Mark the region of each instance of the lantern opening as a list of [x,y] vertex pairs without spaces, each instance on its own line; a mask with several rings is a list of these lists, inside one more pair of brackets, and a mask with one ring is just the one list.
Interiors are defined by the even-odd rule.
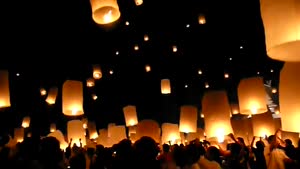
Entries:
[[96,23],[101,24],[108,24],[113,22],[119,19],[120,15],[119,9],[109,6],[104,6],[104,7],[97,9],[93,12],[93,18]]
[[278,45],[268,49],[268,54],[271,58],[283,61],[291,61],[289,62],[299,61],[300,59],[299,50],[300,52],[300,40],[296,40],[296,41],[289,42]]

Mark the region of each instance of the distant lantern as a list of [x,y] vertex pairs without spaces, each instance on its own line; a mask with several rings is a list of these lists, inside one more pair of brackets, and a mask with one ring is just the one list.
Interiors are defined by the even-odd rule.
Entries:
[[179,128],[178,124],[167,123],[163,123],[162,126],[162,143],[167,143],[171,142],[172,144],[176,143],[177,140],[180,140],[180,135]]
[[136,109],[136,107],[132,105],[127,105],[129,106],[125,106],[123,109],[124,116],[125,118],[126,126],[132,126],[137,125],[138,121]]
[[95,94],[92,94],[92,98],[93,100],[97,100],[98,98],[99,97]]
[[86,129],[88,128],[88,118],[84,118],[81,120],[83,124],[83,128]]
[[40,92],[41,96],[45,96],[47,93],[46,89],[42,88],[41,87]]
[[161,93],[164,94],[170,94],[171,92],[171,87],[170,80],[168,79],[162,79],[161,82]]
[[177,52],[178,48],[177,50],[177,46],[174,45],[172,48],[173,52]]
[[68,143],[67,143],[63,134],[60,130],[57,130],[47,135],[47,137],[55,137],[60,143],[60,147],[63,151],[64,150],[68,147]]
[[206,22],[206,20],[205,15],[201,14],[202,15],[199,15],[198,19],[198,23],[201,24],[205,24]]
[[254,136],[263,137],[269,136],[274,134],[276,130],[275,127],[275,122],[273,118],[271,113],[270,112],[266,112],[266,113],[254,115],[252,116],[252,120],[253,134]]
[[46,101],[48,104],[55,104],[58,92],[58,88],[57,87],[53,87],[51,88],[50,88],[47,96]]
[[134,48],[134,50],[137,50],[135,51],[139,50],[139,46],[137,45],[135,45]]
[[153,139],[158,143],[161,141],[160,136],[160,127],[158,123],[156,121],[147,119],[139,122],[136,129],[136,138],[137,140],[144,136],[147,136],[152,138]]
[[150,65],[146,65],[145,68],[146,72],[150,72],[151,70],[151,66]]
[[113,23],[119,19],[121,15],[117,1],[118,0],[90,0],[92,11],[92,17],[95,22],[100,25]]
[[94,87],[95,85],[95,80],[92,78],[88,78],[86,81],[86,86],[89,87]]
[[0,70],[0,108],[10,107],[11,106],[10,99],[9,82],[9,75],[8,71]]
[[149,40],[149,36],[148,35],[144,35],[144,41],[148,41]]
[[109,141],[113,144],[117,144],[121,141],[125,139],[127,139],[126,131],[126,127],[122,125],[117,125],[119,126],[114,126],[110,127],[108,132],[110,133]]
[[197,107],[193,106],[185,105],[183,106],[181,106],[180,111],[179,131],[184,133],[188,133],[197,132],[197,123],[198,111]]
[[223,142],[225,138],[225,135],[227,135],[233,132],[230,121],[230,115],[231,109],[229,104],[228,97],[226,91],[209,91],[204,94],[202,101],[202,111],[204,115],[205,131],[206,134],[208,138],[212,138],[213,137],[217,138],[219,142]]
[[50,132],[55,132],[56,130],[56,124],[55,123],[51,123],[50,126]]
[[87,126],[88,126],[89,138],[92,139],[96,139],[98,137],[97,126],[96,128],[96,123],[92,121],[88,121]]
[[15,139],[18,143],[23,142],[24,138],[24,128],[15,128],[14,131],[14,141]]
[[138,6],[143,4],[143,0],[135,0],[136,7],[137,6]]
[[247,78],[243,79],[239,82],[238,89],[238,95],[240,111],[241,114],[247,114],[245,115],[254,114],[259,114],[267,112],[267,100],[266,98],[267,94],[264,86],[263,79],[259,77],[253,77],[251,78]]
[[300,133],[300,103],[300,81],[299,77],[300,69],[300,63],[294,63],[286,62],[281,70],[280,74],[279,89],[279,103],[281,118],[282,126],[282,130],[292,132],[296,132]]
[[227,73],[225,73],[224,76],[224,78],[227,78],[225,79],[229,78],[229,74]]
[[83,127],[83,124],[81,120],[70,120],[72,121],[68,121],[67,126],[67,132],[68,142],[71,138],[72,139],[72,143],[74,143],[78,146],[80,146],[80,141],[82,144],[82,146],[85,146],[86,144],[85,131]]
[[102,71],[99,65],[94,65],[93,68],[93,78],[96,79],[101,79],[102,77]]
[[276,88],[272,88],[272,92],[273,94],[277,93],[277,89]]
[[202,70],[198,70],[198,74],[201,75],[202,74]]
[[265,31],[266,39],[266,43],[267,53],[269,57],[276,60],[292,62],[296,62],[300,61],[300,0],[261,0],[260,4],[261,6],[261,14]]
[[27,116],[23,118],[22,125],[23,128],[28,128],[30,125],[30,120],[31,120],[29,116]]
[[63,114],[70,116],[77,116],[82,115],[84,114],[83,107],[83,86],[82,82],[78,81],[70,80],[66,80],[63,85],[62,98],[62,105]]
[[205,82],[205,88],[209,88],[210,87],[208,82]]

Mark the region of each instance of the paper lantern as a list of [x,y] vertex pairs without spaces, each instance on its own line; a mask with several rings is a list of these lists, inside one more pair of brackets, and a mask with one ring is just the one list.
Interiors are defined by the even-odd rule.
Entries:
[[0,70],[0,108],[10,107],[11,106],[10,99],[9,82],[9,75],[8,71],[2,70]]
[[179,127],[179,131],[184,133],[197,132],[197,122],[198,112],[197,107],[193,106],[185,105],[180,107],[180,118]]
[[143,0],[135,0],[136,7],[137,6],[139,6],[143,4]]
[[68,147],[68,144],[65,140],[65,138],[63,134],[60,130],[57,130],[47,135],[47,137],[55,137],[60,143],[60,147],[63,151],[64,150]]
[[173,144],[177,142],[175,141],[180,139],[180,135],[179,128],[178,124],[167,123],[163,123],[162,126],[162,144],[171,142]]
[[64,114],[68,116],[77,116],[82,115],[84,114],[83,107],[83,86],[82,82],[73,80],[66,80],[63,85],[62,97],[63,113]]
[[150,65],[146,65],[145,68],[146,72],[150,72],[151,70],[151,66]]
[[88,124],[88,130],[90,139],[96,139],[98,136],[96,125],[96,123],[92,121],[89,121]]
[[136,138],[137,140],[144,136],[146,136],[150,137],[156,141],[158,144],[160,141],[160,128],[159,124],[155,121],[154,120],[150,120],[146,119],[147,120],[143,120],[138,123],[136,131]]
[[28,117],[24,117],[22,123],[22,127],[24,128],[28,128],[30,125],[30,117],[26,116]]
[[242,137],[244,140],[246,144],[246,145],[250,145],[251,141],[253,137],[252,119],[250,118],[231,118],[231,123],[235,137]]
[[300,71],[300,63],[292,63],[286,62],[283,67],[280,73],[279,92],[279,103],[282,125],[282,130],[292,132],[296,132],[300,133],[300,81],[299,77]]
[[24,128],[15,128],[14,131],[14,140],[16,140],[18,142],[23,142],[24,138]]
[[83,118],[82,120],[84,130],[85,129],[89,128],[88,127],[88,118]]
[[144,41],[149,41],[149,36],[148,35],[144,35]]
[[266,112],[266,113],[254,115],[253,114],[252,119],[253,135],[255,136],[262,137],[269,136],[274,134],[276,130],[275,127],[275,123],[273,119],[272,114],[270,112]]
[[136,134],[136,130],[137,126],[129,126],[128,129],[128,135],[130,136],[132,134]]
[[261,14],[265,31],[266,43],[267,52],[268,56],[275,60],[288,61],[292,62],[296,61],[300,61],[300,0],[261,0]]
[[199,24],[205,24],[206,22],[206,20],[205,15],[201,14],[200,16],[199,14],[198,20]]
[[94,65],[93,68],[93,78],[96,79],[101,79],[102,77],[102,71],[100,66],[98,65]]
[[131,105],[129,105],[123,108],[123,109],[126,125],[127,126],[132,126],[137,125],[138,121],[136,109],[136,107]]
[[186,137],[187,142],[190,142],[196,139],[203,140],[205,140],[204,134],[204,130],[202,128],[198,128],[196,133],[188,133]]
[[227,135],[233,132],[230,121],[230,115],[231,109],[229,104],[227,95],[226,91],[209,91],[204,94],[202,102],[202,112],[204,115],[205,132],[208,138],[212,137],[216,137],[217,138],[219,142],[223,142],[225,138],[225,135]]
[[92,78],[88,78],[86,81],[86,85],[87,87],[91,87],[95,86],[95,80]]
[[118,0],[90,0],[92,11],[92,17],[94,21],[98,24],[108,24],[114,22],[119,19],[121,15],[117,1]]
[[68,121],[67,126],[67,136],[69,141],[72,137],[72,147],[74,143],[78,146],[80,146],[80,138],[81,140],[82,146],[85,146],[86,144],[85,131],[83,127],[83,124],[81,120],[70,120],[72,121]]
[[97,144],[99,145],[103,145],[105,147],[112,147],[112,145],[114,145],[109,142],[108,131],[107,129],[100,129],[99,131],[99,135],[97,139]]
[[234,115],[239,114],[239,105],[237,104],[232,104],[230,105],[231,107],[231,114]]
[[247,114],[245,115],[254,114],[259,114],[264,113],[268,111],[267,106],[267,100],[266,98],[267,94],[264,87],[263,80],[262,78],[258,77],[254,77],[250,78],[247,78],[243,79],[239,82],[238,89],[238,96],[240,111],[241,114]]
[[293,145],[296,147],[297,147],[299,138],[299,133],[291,132],[281,131],[281,138],[282,140],[289,139],[291,140]]
[[57,87],[53,87],[51,88],[50,88],[47,96],[46,101],[48,104],[55,104],[58,92],[58,88]]
[[55,123],[51,123],[50,126],[50,132],[55,132],[56,130],[56,124]]
[[109,140],[111,144],[117,144],[121,141],[125,139],[127,139],[126,131],[126,127],[122,125],[118,125],[120,126],[113,126],[108,129],[110,131],[108,131],[110,134]]
[[40,91],[41,96],[45,96],[47,93],[47,91],[43,88],[41,88]]
[[168,79],[162,79],[161,82],[161,93],[164,94],[170,94],[171,92],[171,87],[170,80]]

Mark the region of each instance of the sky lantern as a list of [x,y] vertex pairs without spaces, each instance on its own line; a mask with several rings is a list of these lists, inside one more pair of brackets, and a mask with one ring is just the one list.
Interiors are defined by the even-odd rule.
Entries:
[[253,135],[255,136],[262,137],[269,136],[274,134],[276,130],[275,125],[275,121],[274,121],[271,113],[270,112],[266,112],[266,113],[254,115],[253,114],[252,119]]
[[252,77],[250,78],[245,78],[240,81],[238,87],[238,98],[240,110],[240,114],[250,115],[251,114],[259,114],[264,113],[268,111],[267,106],[267,100],[266,96],[267,96],[264,85],[263,80],[261,77]]
[[83,107],[83,86],[82,82],[73,80],[66,80],[63,85],[62,98],[62,104],[63,114],[67,115],[68,116],[77,116],[82,115],[84,114]]
[[40,92],[41,96],[45,96],[47,93],[46,89],[44,88],[40,88]]
[[169,79],[162,79],[161,82],[161,93],[164,94],[170,94],[171,92],[171,84]]
[[94,78],[88,78],[86,81],[86,86],[89,87],[94,87],[95,86],[95,82]]
[[30,120],[31,120],[29,116],[27,116],[23,118],[22,125],[23,128],[28,128],[30,125]]
[[63,151],[64,150],[68,147],[68,143],[67,143],[63,134],[60,130],[55,130],[55,131],[48,134],[47,137],[55,137],[60,143],[60,147]]
[[268,56],[273,59],[283,61],[294,62],[300,61],[300,0],[261,0],[260,2],[261,10],[261,14],[265,31],[266,47]]
[[46,100],[46,102],[51,105],[54,104],[55,104],[58,92],[58,88],[56,87],[52,87],[51,89],[50,87]]
[[118,144],[121,141],[125,139],[127,139],[126,128],[124,125],[115,125],[117,126],[113,126],[109,128],[109,131],[110,135],[109,140],[112,145],[114,144]]
[[108,135],[108,130],[106,129],[99,129],[99,135],[97,139],[97,144],[99,145],[103,145],[105,147],[110,147],[113,145],[108,141],[110,141]]
[[181,139],[180,136],[179,128],[178,124],[167,123],[163,123],[162,126],[162,143],[167,143],[171,142],[171,144],[172,144],[176,143],[176,141]]
[[198,16],[198,23],[202,25],[202,24],[206,24],[206,20],[205,15],[201,14]]
[[16,142],[23,142],[24,138],[24,128],[15,128],[14,131],[14,140],[16,140]]
[[230,107],[226,91],[209,91],[204,94],[202,101],[202,113],[204,114],[205,132],[206,136],[209,138],[217,138],[219,142],[223,142],[225,138],[225,134],[226,135],[233,133],[232,127],[230,121],[230,117],[231,107]]
[[89,138],[92,139],[96,139],[98,137],[97,126],[96,128],[96,123],[92,121],[88,121],[87,126],[88,126]]
[[83,124],[81,120],[70,120],[72,121],[68,121],[67,126],[67,134],[68,140],[69,142],[72,137],[72,145],[71,145],[72,147],[74,143],[78,146],[80,146],[80,138],[81,140],[82,146],[85,146],[86,144],[85,131],[83,127]]
[[125,118],[126,126],[132,126],[137,125],[138,121],[136,109],[136,106],[130,105],[126,106],[123,109],[124,116]]
[[300,81],[299,77],[300,69],[300,62],[296,63],[297,62],[290,63],[292,62],[286,62],[283,67],[280,73],[279,90],[279,103],[280,111],[282,126],[282,130],[292,132],[296,132],[300,133]]
[[96,79],[101,79],[102,77],[102,71],[100,65],[93,65],[93,78]]
[[182,105],[180,109],[180,116],[179,127],[179,131],[185,133],[192,133],[197,132],[197,123],[198,111],[197,107],[188,105]]
[[134,0],[137,7],[138,6],[139,6],[143,4],[143,0]]
[[10,99],[9,82],[9,75],[8,71],[4,70],[0,70],[0,108],[10,107],[11,106]]
[[56,124],[55,123],[51,123],[50,126],[50,132],[55,132],[56,130]]
[[231,123],[235,137],[242,137],[244,140],[246,144],[246,145],[250,145],[250,143],[253,137],[252,119],[250,118],[231,118]]
[[92,17],[93,19],[96,23],[101,25],[105,24],[109,24],[116,21],[120,18],[121,15],[117,1],[118,0],[90,0],[92,11]]
[[147,136],[152,138],[158,143],[161,141],[160,136],[160,127],[158,123],[156,121],[148,119],[147,119],[140,121],[137,126],[136,131],[136,138],[137,140],[144,136]]

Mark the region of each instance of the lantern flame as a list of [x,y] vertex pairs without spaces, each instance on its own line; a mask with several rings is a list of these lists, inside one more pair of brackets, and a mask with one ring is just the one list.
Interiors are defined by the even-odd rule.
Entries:
[[112,10],[109,10],[103,17],[104,21],[107,23],[109,23],[112,19]]

